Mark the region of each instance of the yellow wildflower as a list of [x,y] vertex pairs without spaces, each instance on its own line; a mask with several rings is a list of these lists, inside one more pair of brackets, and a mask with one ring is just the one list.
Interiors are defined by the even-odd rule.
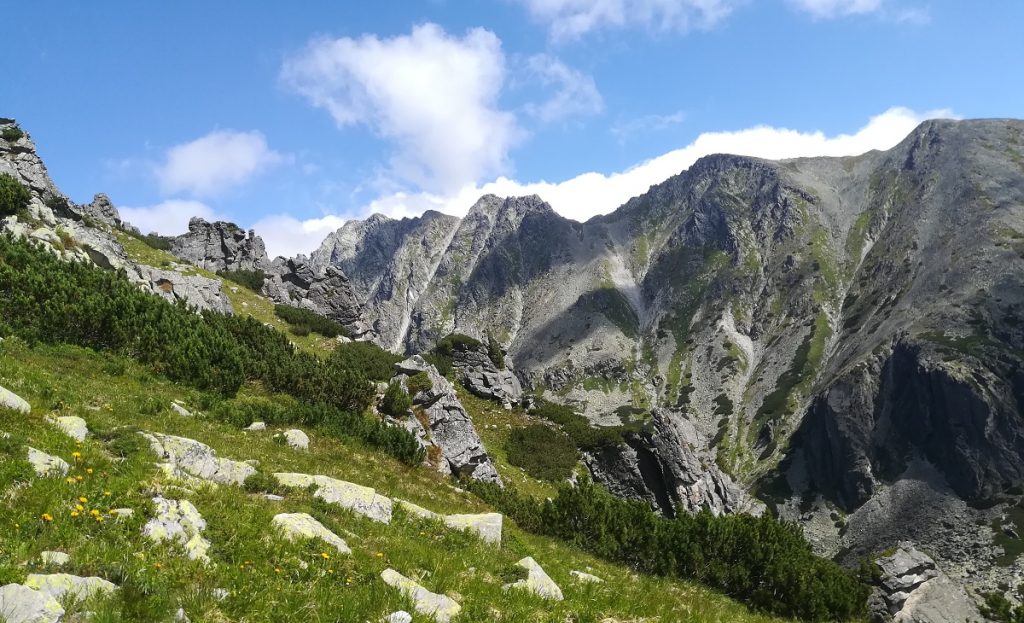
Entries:
[[66,482],[70,484],[74,484],[76,481],[74,477],[68,477],[67,479],[66,477]]
[[78,512],[84,511],[84,506],[81,504],[77,504],[75,508]]
[[80,452],[76,451],[71,453],[71,455],[74,460],[78,461],[81,457],[82,456]]
[[84,496],[80,496],[78,499],[79,502],[83,504],[87,503],[88,502],[88,498]]
[[45,522],[52,522],[53,520],[53,516],[48,513],[44,513],[41,515],[41,519]]
[[87,468],[86,470],[87,474],[93,474],[93,468]]
[[70,515],[73,517],[78,517],[80,513],[79,511],[75,510],[76,511],[71,511]]
[[76,481],[80,482],[84,480],[84,477],[80,475],[78,475],[75,477]]
[[111,491],[107,490],[109,491],[104,491],[103,495],[108,497],[111,496]]
[[381,552],[377,552],[376,555],[376,557],[381,558],[385,555]]
[[330,559],[330,555],[326,552],[322,552],[321,555],[322,558],[326,560],[329,559]]
[[282,570],[278,567],[275,567],[274,571],[276,572],[274,573],[280,574]]
[[97,509],[92,509],[89,514],[95,517],[96,517],[100,515],[100,511]]

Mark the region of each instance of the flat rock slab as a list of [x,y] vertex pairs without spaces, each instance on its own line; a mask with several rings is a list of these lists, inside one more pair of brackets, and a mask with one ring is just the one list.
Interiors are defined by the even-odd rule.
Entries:
[[333,547],[341,554],[351,554],[351,550],[347,545],[345,541],[324,526],[316,519],[305,513],[282,513],[273,517],[272,524],[280,530],[284,537],[289,540],[318,539]]
[[415,610],[420,614],[431,616],[439,623],[446,623],[461,611],[461,606],[449,597],[431,592],[416,582],[389,568],[381,572],[381,577],[385,583],[397,589],[413,602]]
[[104,579],[97,577],[84,577],[63,573],[55,574],[29,574],[23,586],[37,590],[56,600],[63,600],[66,596],[78,601],[82,601],[98,595],[111,593],[117,589],[116,585]]
[[144,525],[142,535],[156,542],[167,540],[174,541],[182,545],[188,558],[208,562],[207,552],[211,544],[201,534],[207,524],[193,504],[187,501],[166,499],[158,496],[152,499],[157,509],[156,516]]
[[84,441],[88,432],[87,423],[83,418],[76,416],[61,416],[52,419],[52,421],[56,427],[70,437],[78,441]]
[[526,557],[517,562],[517,566],[527,570],[528,577],[508,585],[504,588],[520,588],[525,589],[543,598],[559,601],[563,599],[562,591],[535,560],[531,557]]
[[393,502],[398,506],[410,514],[417,516],[424,519],[435,520],[442,520],[443,516],[413,503],[408,501],[395,498]]
[[247,463],[217,457],[215,451],[207,445],[192,439],[157,433],[141,433],[150,443],[152,449],[157,455],[166,460],[177,469],[196,477],[220,484],[241,485],[251,475],[256,473],[256,469]]
[[386,524],[390,523],[392,514],[392,499],[377,494],[373,488],[367,487],[321,475],[312,475],[297,473],[274,473],[275,478],[285,487],[305,488],[315,484],[317,488],[315,496],[329,503],[344,507],[369,518]]
[[584,572],[576,570],[571,570],[570,575],[580,582],[587,583],[602,583],[605,581],[603,579],[594,575]]
[[10,409],[25,414],[30,413],[31,409],[30,404],[19,396],[0,386],[0,408]]
[[283,434],[285,441],[289,447],[299,449],[308,449],[310,441],[308,436],[301,430],[295,429],[285,430]]
[[177,402],[172,402],[171,407],[177,414],[183,417],[192,417],[193,413],[187,409]]
[[443,521],[448,527],[459,530],[469,530],[474,532],[486,543],[497,545],[501,544],[503,516],[499,513],[484,513],[482,514],[457,514],[444,516]]
[[252,423],[247,427],[242,430],[253,432],[258,432],[266,430],[266,426],[265,422],[260,421],[256,421]]
[[31,447],[27,449],[27,459],[31,464],[37,476],[41,477],[54,476],[62,476],[67,474],[70,468],[69,464],[61,458],[51,455]]
[[0,588],[0,618],[9,623],[57,623],[62,620],[65,612],[60,603],[45,593],[19,584],[8,584]]

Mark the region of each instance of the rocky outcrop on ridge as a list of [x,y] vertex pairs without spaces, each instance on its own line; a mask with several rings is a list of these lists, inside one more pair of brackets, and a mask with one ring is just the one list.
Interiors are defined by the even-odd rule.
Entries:
[[355,295],[348,279],[340,269],[329,267],[322,272],[316,272],[312,264],[303,257],[289,259],[277,257],[267,270],[268,278],[264,284],[263,293],[277,303],[303,307],[337,322],[345,328],[349,335],[356,339],[368,339],[374,337],[364,320],[363,307]]
[[456,348],[452,355],[452,365],[460,382],[475,395],[498,402],[508,409],[519,404],[523,393],[521,385],[512,368],[511,359],[507,357],[500,368],[487,353],[487,347],[481,344],[475,348]]
[[881,557],[875,561],[880,574],[869,602],[872,623],[950,623],[979,622],[983,620],[976,606],[963,589],[955,584],[939,569],[931,558],[918,550],[909,542],[901,542],[891,555]]
[[176,256],[211,272],[226,271],[264,271],[269,264],[263,240],[251,230],[247,232],[232,223],[220,221],[210,223],[199,217],[194,217],[189,220],[188,232],[171,239],[170,252]]

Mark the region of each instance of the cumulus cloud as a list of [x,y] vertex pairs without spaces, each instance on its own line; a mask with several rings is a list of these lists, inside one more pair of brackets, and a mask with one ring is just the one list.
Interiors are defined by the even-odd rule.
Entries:
[[303,220],[284,214],[264,216],[254,224],[253,228],[263,239],[269,255],[273,257],[279,256],[292,257],[301,254],[309,255],[327,236],[347,222],[345,218],[335,215],[328,215],[318,218]]
[[600,113],[604,107],[604,103],[593,78],[589,75],[568,66],[558,59],[546,54],[537,54],[528,58],[526,63],[528,72],[542,84],[554,89],[554,94],[547,100],[540,103],[529,104],[526,109],[529,114],[546,123],[564,120],[571,117],[584,116]]
[[790,4],[797,9],[820,19],[828,19],[856,15],[861,15],[879,12],[883,9],[883,0],[789,0]]
[[213,209],[201,202],[192,200],[170,199],[155,205],[142,207],[118,207],[121,218],[137,227],[144,233],[157,232],[164,235],[175,235],[187,232],[189,219],[196,215],[209,221],[218,220],[224,220]]
[[270,149],[263,134],[257,131],[239,132],[228,130],[217,130],[190,142],[175,146],[167,151],[164,161],[154,169],[162,190],[166,193],[188,192],[200,196],[214,195],[245,182],[261,171],[285,160],[284,156]]
[[[451,193],[394,193],[380,197],[353,214],[356,219],[379,213],[398,218],[417,215],[429,209],[462,217],[483,194],[506,196],[537,194],[550,203],[559,214],[579,221],[610,212],[631,198],[647,191],[649,187],[685,170],[701,157],[717,153],[728,153],[773,159],[813,156],[840,156],[857,155],[875,149],[892,148],[924,120],[934,118],[956,118],[952,111],[946,109],[918,112],[903,107],[894,107],[872,118],[856,132],[829,136],[820,131],[803,131],[762,125],[736,131],[703,133],[687,146],[661,155],[619,172],[609,173],[587,172],[561,182],[540,181],[526,184],[503,176],[484,184],[468,184]],[[296,222],[292,228],[296,233],[291,246],[306,252],[319,245],[326,232],[318,228],[323,222],[323,218]],[[278,254],[277,243],[267,239],[268,249]],[[308,226],[309,232],[307,240],[301,237]]]
[[506,77],[505,58],[499,38],[483,28],[473,28],[461,37],[448,35],[441,27],[430,23],[414,27],[410,34],[388,38],[367,35],[357,38],[322,39],[311,42],[304,51],[286,61],[281,74],[284,82],[315,105],[328,111],[339,126],[363,124],[398,146],[390,162],[393,175],[435,192],[449,192],[469,182],[507,172],[509,151],[523,136],[513,113],[499,109],[498,98]]
[[576,39],[592,31],[616,28],[639,27],[657,31],[683,32],[714,27],[745,0],[519,0],[536,20],[547,24],[552,38],[557,40]]

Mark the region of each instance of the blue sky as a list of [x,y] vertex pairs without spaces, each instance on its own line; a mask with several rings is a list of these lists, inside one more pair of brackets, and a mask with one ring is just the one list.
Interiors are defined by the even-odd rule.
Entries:
[[192,213],[257,227],[272,253],[308,252],[345,220],[378,211],[401,218],[431,208],[462,215],[482,192],[542,194],[560,213],[582,220],[618,205],[712,151],[730,151],[770,157],[848,154],[889,147],[927,116],[1021,117],[1024,97],[1020,60],[1024,57],[1024,2],[1004,0],[971,3],[955,0],[452,0],[381,2],[119,1],[87,2],[11,2],[5,9],[0,116],[13,116],[31,134],[58,185],[77,202],[106,191],[127,218],[144,229],[178,234]]

